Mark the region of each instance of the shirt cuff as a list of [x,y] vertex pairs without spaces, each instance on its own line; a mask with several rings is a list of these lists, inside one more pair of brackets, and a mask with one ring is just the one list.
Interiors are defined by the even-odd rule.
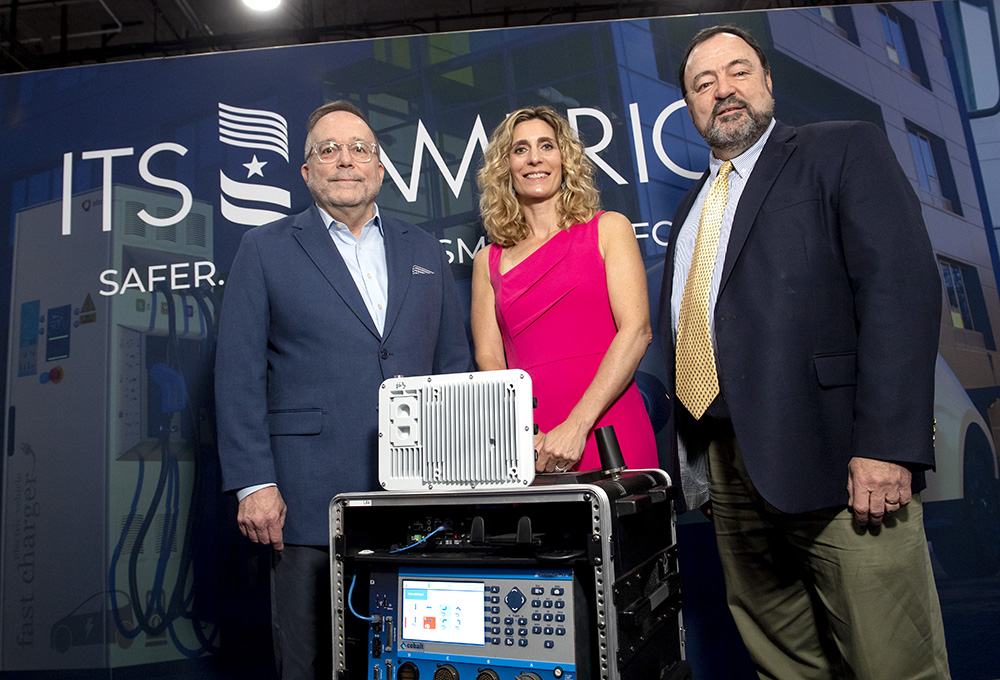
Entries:
[[238,501],[241,501],[248,496],[253,493],[267,487],[272,487],[276,486],[276,483],[266,483],[247,487],[246,487],[237,491],[237,495]]

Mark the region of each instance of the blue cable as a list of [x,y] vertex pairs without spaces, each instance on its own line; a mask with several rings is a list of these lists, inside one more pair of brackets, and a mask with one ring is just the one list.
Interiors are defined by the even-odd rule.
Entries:
[[443,524],[418,541],[404,547],[389,551],[389,554],[392,554],[404,551],[412,548],[424,542],[437,533],[444,530],[446,528]]
[[[365,617],[357,613],[353,606],[353,593],[358,574],[354,574],[349,590],[347,604],[352,615],[359,619],[371,622],[376,622],[381,618],[377,615]],[[389,551],[390,553],[397,553],[414,547],[424,542],[438,532],[445,530],[445,526],[441,525],[418,541],[399,549]]]
[[131,505],[129,514],[126,520],[120,537],[112,556],[108,577],[108,588],[112,607],[111,611],[117,628],[125,639],[135,639],[142,631],[142,626],[135,625],[130,629],[126,629],[120,617],[117,599],[117,586],[116,582],[117,566],[132,523],[136,516],[138,503],[142,492],[144,472],[144,459],[141,455],[138,460],[139,464],[136,490]]
[[348,604],[350,612],[357,618],[363,620],[371,622],[375,622],[379,620],[379,616],[375,615],[367,617],[359,615],[353,607],[352,598],[355,584],[357,577],[356,573],[352,578],[351,584],[348,595]]
[[150,606],[151,611],[159,610],[162,620],[174,618],[167,605],[163,600],[166,571],[176,531],[176,509],[179,504],[179,494],[180,480],[175,456],[169,455],[169,442],[161,448],[161,466],[166,466],[167,474],[165,497],[165,511],[163,517],[164,524],[161,532],[160,553],[154,575],[154,581]]
[[157,304],[156,303],[157,296],[157,292],[155,289],[150,291],[152,298],[150,312],[149,331],[151,332],[155,329]]

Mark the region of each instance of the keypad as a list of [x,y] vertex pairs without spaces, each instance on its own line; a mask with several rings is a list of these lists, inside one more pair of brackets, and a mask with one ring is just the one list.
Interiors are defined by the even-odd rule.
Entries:
[[516,612],[526,603],[527,599],[524,595],[518,588],[514,587],[507,594],[504,599],[504,601],[511,611]]
[[516,586],[501,586],[487,583],[484,587],[485,641],[489,645],[510,647],[533,648],[538,651],[561,649],[565,651],[571,650],[565,638],[572,636],[566,624],[568,604],[567,588],[538,583],[534,584],[519,582],[524,591]]

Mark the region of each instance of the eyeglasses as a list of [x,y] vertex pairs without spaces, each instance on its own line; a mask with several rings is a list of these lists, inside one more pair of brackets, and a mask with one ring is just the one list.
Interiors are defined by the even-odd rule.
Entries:
[[311,144],[311,151],[321,163],[333,163],[338,161],[342,150],[347,150],[352,161],[362,163],[366,163],[371,161],[378,147],[377,143],[366,141],[355,141],[341,144],[333,141],[323,141]]

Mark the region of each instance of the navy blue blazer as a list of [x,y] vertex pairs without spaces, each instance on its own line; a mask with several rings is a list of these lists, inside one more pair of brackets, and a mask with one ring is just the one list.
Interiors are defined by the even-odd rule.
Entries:
[[380,336],[354,281],[322,221],[315,204],[306,211],[245,232],[226,283],[215,368],[219,450],[225,491],[275,481],[288,507],[282,538],[287,544],[328,545],[328,504],[340,492],[377,489],[377,409],[379,384],[392,376],[472,371],[472,359],[455,286],[443,247],[431,234],[401,221],[382,216],[388,274],[388,299],[384,333]]
[[[794,513],[847,504],[847,465],[851,457],[859,456],[904,463],[914,470],[914,490],[923,488],[923,470],[933,467],[933,388],[942,300],[940,279],[918,200],[882,130],[866,122],[828,122],[794,128],[778,123],[770,136],[744,190],[734,220],[714,316],[720,384],[749,475],[762,496],[779,510]],[[707,174],[684,197],[673,223],[661,293],[658,328],[673,392],[674,348],[670,309],[675,239]],[[682,437],[691,420],[678,415],[675,399],[674,421]]]

